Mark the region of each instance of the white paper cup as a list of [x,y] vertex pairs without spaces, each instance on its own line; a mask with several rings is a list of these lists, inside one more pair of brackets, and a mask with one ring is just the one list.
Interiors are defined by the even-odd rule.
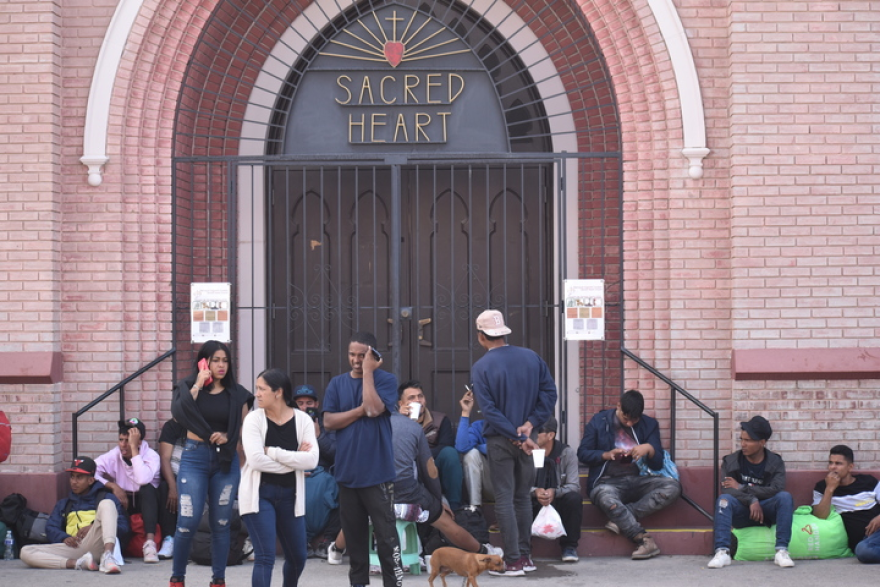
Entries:
[[410,410],[409,417],[414,420],[417,420],[419,416],[421,408],[421,404],[414,402],[409,404]]
[[544,466],[545,454],[545,449],[533,449],[532,454],[534,460],[534,464],[536,468],[540,468]]

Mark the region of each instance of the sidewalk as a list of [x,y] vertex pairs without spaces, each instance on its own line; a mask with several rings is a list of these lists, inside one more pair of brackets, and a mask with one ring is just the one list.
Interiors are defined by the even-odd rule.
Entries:
[[[481,587],[621,587],[679,587],[688,586],[711,587],[742,587],[750,585],[772,585],[776,587],[801,587],[817,585],[845,585],[852,586],[877,584],[879,567],[875,565],[861,565],[854,558],[824,561],[797,561],[794,569],[782,569],[769,562],[735,562],[725,569],[707,569],[708,556],[662,556],[646,561],[635,561],[621,557],[582,558],[575,564],[536,559],[538,570],[523,577],[511,578],[495,577],[485,574],[478,578]],[[168,561],[146,566],[139,560],[133,560],[124,566],[120,575],[104,575],[99,572],[58,571],[31,569],[17,560],[12,562],[0,561],[0,584],[4,587],[38,587],[62,585],[76,587],[135,585],[149,587],[166,587],[172,564]],[[305,587],[348,587],[348,565],[333,566],[320,559],[309,559],[299,584]],[[227,569],[226,581],[230,587],[250,587],[252,562]],[[189,587],[207,587],[211,577],[210,567],[190,564],[187,578]],[[404,587],[427,586],[427,573],[416,576],[405,574]],[[284,559],[278,558],[272,584],[282,587],[281,569]],[[463,580],[449,574],[447,581],[449,587],[463,587]],[[370,578],[372,587],[381,587],[381,577],[375,576]],[[433,587],[443,587],[439,576]]]

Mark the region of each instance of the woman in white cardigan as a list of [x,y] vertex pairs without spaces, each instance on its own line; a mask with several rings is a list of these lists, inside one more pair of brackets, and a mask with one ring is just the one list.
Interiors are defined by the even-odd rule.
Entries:
[[246,459],[242,472],[239,493],[240,510],[254,547],[255,561],[252,577],[252,587],[269,587],[275,560],[276,537],[280,540],[285,557],[283,572],[283,587],[295,587],[304,568],[307,555],[307,546],[305,524],[305,493],[304,472],[316,467],[318,460],[318,450],[313,421],[307,414],[293,407],[292,387],[289,377],[279,369],[268,369],[256,379],[255,394],[258,408],[246,416],[242,430],[242,442]]

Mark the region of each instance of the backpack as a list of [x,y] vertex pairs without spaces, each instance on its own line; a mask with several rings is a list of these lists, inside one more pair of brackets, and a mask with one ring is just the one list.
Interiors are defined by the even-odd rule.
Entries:
[[12,435],[12,430],[11,425],[5,413],[0,409],[0,463],[6,461],[9,456],[11,451]]
[[10,528],[14,526],[21,516],[26,508],[27,500],[21,493],[13,493],[6,496],[0,503],[0,520]]
[[455,522],[466,530],[481,544],[486,544],[490,542],[490,536],[487,522],[480,509],[473,506],[466,506],[459,509],[455,512]]
[[50,542],[47,535],[47,524],[49,520],[49,514],[43,513],[26,508],[15,527],[15,532],[17,533],[20,545],[35,544],[46,544]]
[[[193,562],[200,565],[211,566],[211,539],[212,535],[210,526],[208,506],[206,506],[197,530],[193,539],[190,557]],[[230,529],[230,546],[227,561],[227,566],[240,565],[250,553],[243,552],[246,535],[242,531],[242,522],[238,508],[233,509],[229,525]]]

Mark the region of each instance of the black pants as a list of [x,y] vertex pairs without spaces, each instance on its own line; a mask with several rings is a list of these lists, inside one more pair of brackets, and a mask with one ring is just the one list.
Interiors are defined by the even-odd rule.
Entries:
[[141,514],[143,521],[145,534],[150,533],[154,533],[158,523],[159,509],[159,490],[148,483],[142,486],[138,492],[126,492],[128,499],[128,504],[127,513],[130,515],[137,513]]
[[349,488],[339,485],[340,518],[350,561],[349,579],[351,585],[365,585],[369,583],[369,524],[372,520],[377,545],[376,549],[382,570],[383,583],[384,587],[402,587],[403,572],[401,564],[401,549],[396,528],[396,520],[393,508],[393,483],[384,483],[379,485],[360,488]]
[[[566,536],[559,537],[559,541],[561,548],[571,547],[577,549],[580,536],[583,511],[582,497],[580,493],[571,491],[555,498],[551,505],[555,508],[561,517],[563,526],[566,532]],[[533,496],[532,501],[534,519],[542,507],[538,501]]]
[[166,506],[169,490],[168,482],[162,477],[158,490],[158,521],[163,538],[168,536],[173,537],[176,531],[177,517],[177,510],[169,511]]

